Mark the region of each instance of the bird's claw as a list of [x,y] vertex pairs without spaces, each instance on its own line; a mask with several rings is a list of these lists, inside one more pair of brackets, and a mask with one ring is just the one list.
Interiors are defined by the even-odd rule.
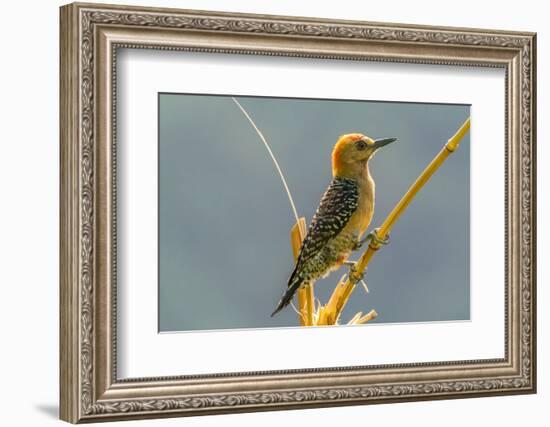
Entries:
[[380,246],[382,245],[386,245],[390,243],[390,236],[388,232],[384,238],[380,238],[378,234],[378,228],[376,229],[370,233],[368,233],[372,235],[372,241],[376,244]]
[[385,237],[386,238],[380,238],[378,234],[378,229],[379,228],[375,229],[369,233],[362,239],[357,243],[355,250],[357,250],[361,248],[365,243],[372,243],[378,247],[383,246],[381,245],[386,245],[390,242],[390,238],[388,233]]
[[357,282],[362,281],[364,277],[364,272],[358,272],[356,268],[357,262],[353,261],[347,261],[346,263],[349,267],[349,278]]
[[356,283],[362,281],[363,281],[364,275],[364,273],[362,272],[360,273],[354,270],[350,270],[349,276],[352,281]]
[[345,264],[349,266],[350,269],[348,277],[355,283],[360,283],[368,294],[369,290],[364,280],[364,271],[362,272],[358,272],[356,268],[357,264],[357,262],[353,261],[346,261]]

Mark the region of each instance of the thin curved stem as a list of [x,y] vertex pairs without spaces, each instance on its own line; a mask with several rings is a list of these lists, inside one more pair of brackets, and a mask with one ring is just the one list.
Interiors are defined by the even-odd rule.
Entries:
[[288,197],[296,222],[299,222],[299,216],[296,208],[290,191],[283,173],[268,143],[266,139],[263,135],[250,116],[240,103],[233,97],[231,98],[239,108],[251,124],[257,133],[267,150],[278,172]]

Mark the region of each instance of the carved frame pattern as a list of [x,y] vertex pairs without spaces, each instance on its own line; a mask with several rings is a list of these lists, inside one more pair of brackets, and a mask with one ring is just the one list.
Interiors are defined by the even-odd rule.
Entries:
[[[61,145],[62,149],[61,248],[61,418],[72,422],[273,409],[435,398],[474,396],[502,393],[527,393],[535,391],[535,229],[535,34],[341,21],[337,22],[300,18],[226,14],[206,12],[82,4],[72,4],[61,8]],[[223,392],[216,389],[216,377],[238,379],[239,375],[208,376],[213,392],[166,397],[147,394],[153,379],[143,379],[144,391],[139,395],[108,394],[124,388],[125,382],[116,380],[116,361],[111,359],[104,387],[96,371],[103,370],[102,359],[116,356],[116,338],[109,341],[115,348],[105,349],[99,342],[96,330],[104,311],[98,311],[96,294],[102,285],[97,279],[98,223],[110,219],[98,216],[98,165],[96,157],[98,148],[98,82],[97,41],[102,28],[144,29],[150,32],[169,30],[245,36],[287,38],[295,49],[220,47],[185,47],[163,43],[112,42],[112,64],[116,63],[116,47],[193,50],[217,52],[403,62],[506,67],[508,79],[518,93],[516,105],[508,105],[508,121],[520,120],[507,131],[509,143],[519,154],[518,170],[509,164],[512,188],[517,186],[519,192],[507,194],[513,205],[517,200],[519,212],[512,226],[517,228],[520,239],[507,235],[507,242],[517,248],[510,261],[519,268],[520,288],[508,288],[514,303],[508,304],[506,320],[518,325],[518,353],[509,354],[506,342],[506,360],[491,361],[491,367],[515,365],[514,373],[505,375],[464,375],[445,380],[406,381],[400,378],[400,370],[420,365],[406,365],[389,367],[391,381],[342,387],[337,385],[320,387],[305,382],[303,387],[285,389],[280,386],[260,391]],[[353,55],[344,49],[342,54],[335,53],[339,40],[375,43],[379,42],[399,44],[404,49],[414,46],[437,53],[362,55]],[[508,60],[461,55],[472,47],[509,56]],[[327,40],[327,51],[309,51],[300,44],[319,39]],[[448,366],[451,378],[455,367],[469,368],[467,362],[427,364],[427,367]],[[111,298],[111,311],[109,334],[116,328],[116,298]],[[164,387],[184,382],[186,378],[157,379]],[[116,221],[116,187],[112,195],[112,221]],[[110,125],[116,126],[115,108],[111,108]],[[109,90],[115,90],[116,76],[111,68],[112,78]],[[293,379],[297,371],[276,373]],[[440,55],[438,49],[443,47],[456,49]],[[109,271],[116,276],[116,256]],[[112,152],[113,170],[116,166],[116,154]],[[320,370],[301,371],[302,376]],[[116,232],[111,243],[116,249]],[[249,373],[254,377],[270,373]],[[344,369],[334,368],[333,373]]]

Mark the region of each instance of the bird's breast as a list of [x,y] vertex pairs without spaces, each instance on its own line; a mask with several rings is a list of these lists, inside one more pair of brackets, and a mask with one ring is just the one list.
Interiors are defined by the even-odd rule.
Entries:
[[358,192],[359,190],[358,206],[356,211],[352,216],[348,224],[348,231],[355,233],[359,237],[365,233],[371,222],[374,212],[374,205],[375,191],[374,182],[370,176],[370,175],[359,181]]

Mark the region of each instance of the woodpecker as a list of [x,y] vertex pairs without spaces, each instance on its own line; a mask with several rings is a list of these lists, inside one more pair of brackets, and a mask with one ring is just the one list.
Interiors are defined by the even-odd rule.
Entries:
[[332,152],[332,172],[333,178],[323,196],[302,243],[294,270],[290,276],[286,290],[271,316],[275,315],[290,303],[297,290],[306,284],[310,284],[336,270],[345,263],[351,265],[352,272],[354,263],[346,261],[351,252],[358,249],[368,241],[374,240],[383,245],[388,241],[379,239],[375,232],[368,233],[366,237],[362,238],[373,217],[375,196],[375,183],[369,172],[369,163],[378,149],[396,140],[396,138],[373,139],[360,133],[352,133],[341,136],[336,143]]

